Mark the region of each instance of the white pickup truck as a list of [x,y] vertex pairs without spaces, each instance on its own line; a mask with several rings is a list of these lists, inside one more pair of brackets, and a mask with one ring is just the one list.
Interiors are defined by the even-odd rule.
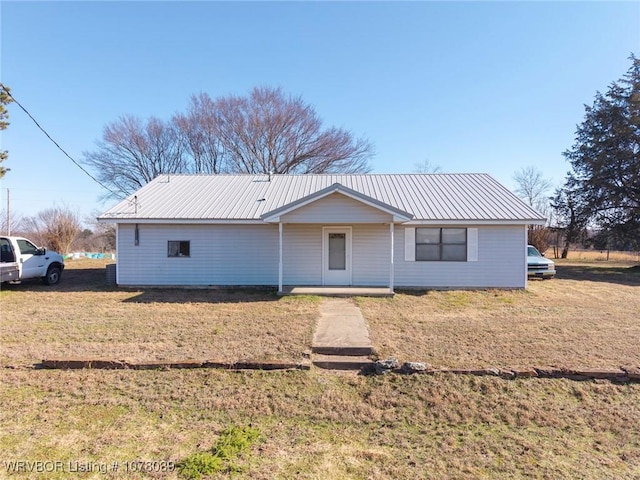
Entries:
[[56,252],[37,247],[34,243],[24,238],[4,236],[0,238],[0,283],[9,282],[17,282],[28,279],[41,278],[46,285],[54,285],[59,282],[64,268],[64,258]]

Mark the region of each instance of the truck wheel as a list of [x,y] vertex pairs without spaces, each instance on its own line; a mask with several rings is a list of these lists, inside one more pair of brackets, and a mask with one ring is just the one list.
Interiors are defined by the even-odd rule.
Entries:
[[60,282],[61,272],[61,267],[53,265],[48,268],[46,276],[42,278],[45,285],[55,285]]

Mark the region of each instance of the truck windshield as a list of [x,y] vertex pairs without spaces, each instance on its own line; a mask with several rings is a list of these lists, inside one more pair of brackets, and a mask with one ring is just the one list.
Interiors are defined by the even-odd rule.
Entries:
[[535,247],[529,246],[528,249],[528,256],[537,257],[543,257]]

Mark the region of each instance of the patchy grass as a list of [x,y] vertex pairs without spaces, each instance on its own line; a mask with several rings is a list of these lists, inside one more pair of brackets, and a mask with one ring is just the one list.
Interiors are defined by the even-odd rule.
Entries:
[[36,281],[17,285],[8,285],[0,294],[2,304],[0,365],[25,365],[56,357],[96,357],[130,361],[202,359],[229,361],[281,359],[299,360],[309,348],[314,322],[317,316],[317,301],[301,301],[291,297],[280,298],[269,290],[155,289],[122,289],[106,287],[105,261],[93,260],[68,261],[61,284],[49,288]]
[[260,432],[256,429],[250,426],[242,427],[233,426],[227,428],[222,432],[215,445],[211,451],[199,452],[190,455],[185,459],[177,463],[178,472],[184,477],[191,479],[199,480],[204,475],[212,475],[219,472],[239,473],[244,469],[236,464],[236,459],[251,447],[260,437]]
[[[290,358],[307,349],[318,304],[317,297],[278,299],[269,291],[237,292],[206,290],[123,290],[104,287],[103,267],[71,262],[62,283],[53,289],[34,283],[2,290],[0,394],[0,478],[59,479],[182,479],[176,465],[191,458],[196,472],[204,473],[221,445],[228,443],[228,426],[250,426],[261,434],[258,442],[243,442],[242,452],[214,465],[207,478],[271,479],[522,478],[640,478],[640,384],[617,385],[606,382],[434,375],[368,377],[319,371],[237,372],[204,369],[155,371],[37,370],[25,367],[9,368],[5,365],[29,365],[45,356],[78,354],[143,359],[201,357],[238,359],[246,354]],[[585,266],[560,264],[558,280],[531,282],[528,291],[436,292],[397,295],[395,299],[358,299],[380,350],[404,360],[426,360],[441,366],[561,365],[616,366],[625,363],[640,366],[637,349],[638,273],[626,271],[576,270]],[[62,468],[53,471],[9,474],[9,462],[61,462]],[[69,465],[103,466],[106,472],[69,472]]]
[[403,361],[425,361],[439,367],[528,367],[537,366],[618,368],[622,365],[640,366],[640,323],[637,316],[640,311],[640,272],[626,264],[586,265],[565,262],[558,264],[558,278],[546,281],[531,280],[527,290],[519,291],[490,290],[482,291],[442,291],[408,292],[385,299],[359,298],[358,303],[370,326],[373,344],[381,357],[394,356]]
[[[228,425],[249,425],[261,433],[261,441],[248,446],[245,454],[234,457],[235,478],[257,479],[286,478],[318,479],[403,478],[637,478],[640,474],[640,431],[636,428],[640,412],[640,384],[620,385],[537,379],[508,381],[490,377],[454,376],[398,376],[366,377],[318,372],[231,372],[211,370],[129,371],[79,371],[7,370],[0,386],[0,425],[0,451],[3,461],[30,460],[73,462],[120,465],[118,473],[110,470],[108,478],[182,478],[177,471],[140,474],[124,471],[124,462],[135,460],[178,463],[196,452],[214,452],[223,440]],[[54,472],[30,475],[29,479],[69,479],[68,473]],[[73,478],[105,478],[80,473]],[[225,478],[229,474],[218,471],[212,478]]]

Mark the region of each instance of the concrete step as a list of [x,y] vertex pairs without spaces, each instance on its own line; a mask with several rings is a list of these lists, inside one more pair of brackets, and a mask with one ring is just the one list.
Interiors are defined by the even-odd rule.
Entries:
[[311,358],[313,366],[320,368],[331,370],[349,370],[358,371],[367,366],[373,363],[369,357],[365,356],[349,356],[331,355],[313,354]]
[[367,356],[373,354],[373,348],[368,345],[356,346],[358,345],[343,346],[315,345],[312,345],[312,353],[317,354],[332,356]]

